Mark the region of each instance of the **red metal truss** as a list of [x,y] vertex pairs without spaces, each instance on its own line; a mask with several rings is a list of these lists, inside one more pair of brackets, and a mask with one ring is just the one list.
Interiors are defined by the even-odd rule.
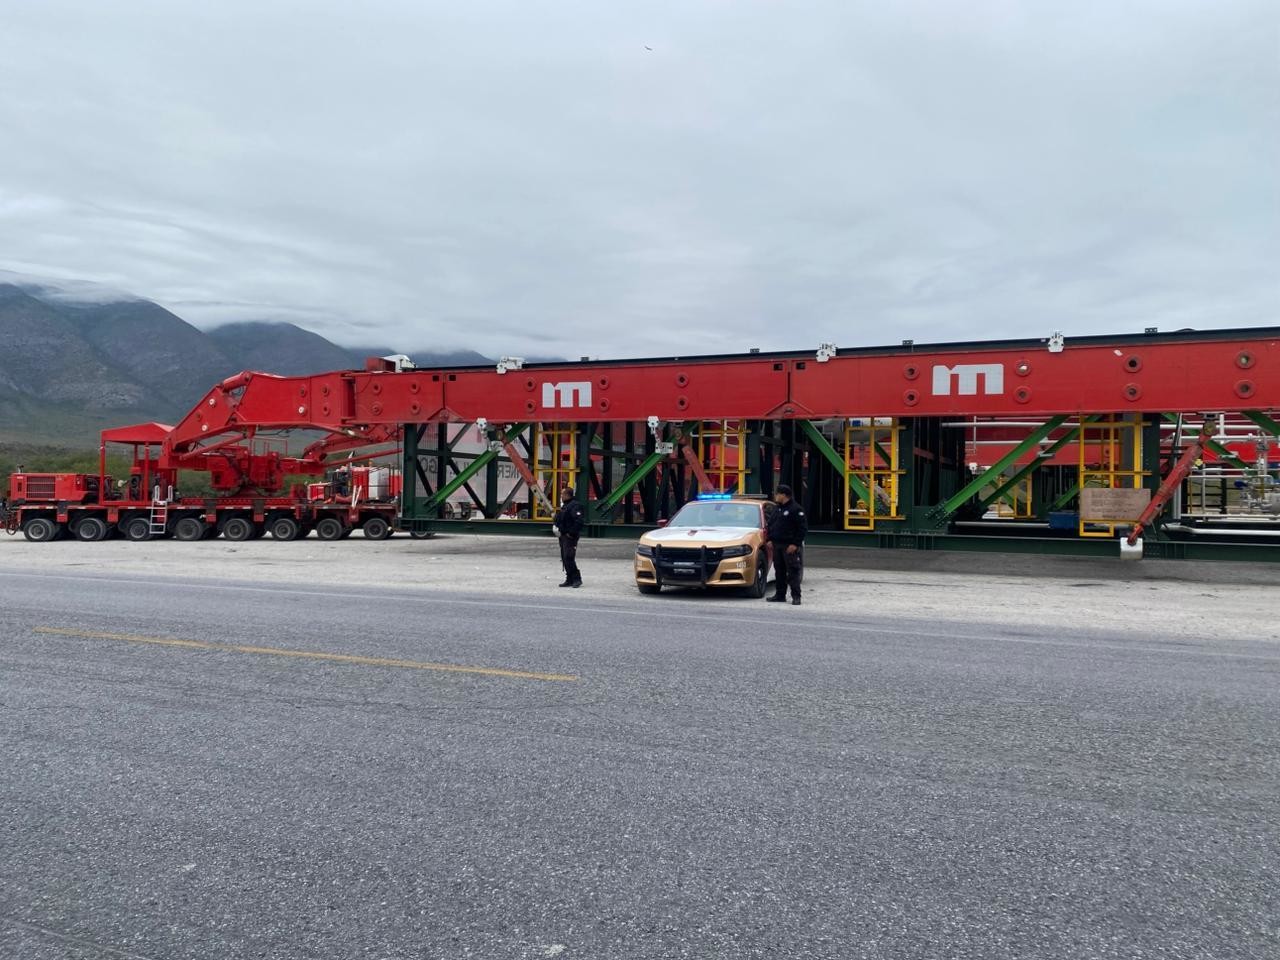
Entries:
[[1047,416],[1056,414],[1200,410],[1233,411],[1280,403],[1280,330],[1223,332],[1220,339],[1203,338],[1184,342],[1161,342],[1154,337],[1119,339],[1103,344],[1067,345],[1053,353],[1043,343],[998,347],[932,348],[886,356],[836,356],[824,363],[794,361],[790,397],[796,415],[814,418],[868,414],[891,416]]
[[251,435],[259,429],[313,429],[347,436],[350,448],[388,438],[386,425],[432,422],[616,421],[746,419],[821,419],[856,415],[1042,418],[1053,415],[1130,412],[1267,410],[1280,406],[1280,327],[1195,333],[1082,339],[1055,346],[1043,341],[848,350],[826,358],[793,354],[547,364],[501,373],[492,368],[394,371],[340,371],[305,377],[284,377],[247,372],[220,383],[171,431],[166,452],[180,456],[227,434]]

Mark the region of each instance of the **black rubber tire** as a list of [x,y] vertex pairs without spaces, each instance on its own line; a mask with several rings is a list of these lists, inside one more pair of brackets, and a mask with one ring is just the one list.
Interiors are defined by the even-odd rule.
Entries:
[[221,526],[221,532],[224,538],[237,542],[247,541],[252,538],[254,531],[254,525],[251,519],[245,517],[233,516],[225,520]]
[[109,532],[109,527],[105,520],[91,515],[80,520],[76,527],[75,532],[77,539],[86,542],[97,542],[105,539]]
[[766,551],[760,550],[756,557],[756,575],[753,584],[745,589],[749,597],[760,599],[766,595],[768,586],[768,556]]
[[337,540],[343,537],[345,529],[341,521],[334,517],[322,517],[316,522],[315,529],[317,536],[320,540],[331,541]]
[[272,538],[279,541],[292,541],[298,539],[302,533],[302,527],[294,517],[284,516],[271,520],[267,526],[267,530]]
[[173,529],[174,539],[184,542],[193,542],[203,539],[206,535],[208,526],[200,517],[180,517],[175,523]]
[[47,542],[57,539],[59,532],[59,526],[55,520],[45,517],[34,517],[25,521],[22,527],[24,537],[29,541],[36,542]]
[[362,531],[365,538],[373,540],[384,540],[392,535],[392,530],[390,525],[385,518],[378,516],[374,516],[366,520],[362,527]]
[[123,526],[123,533],[128,540],[138,542],[149,540],[152,536],[150,518],[142,516],[130,518]]
[[656,584],[650,584],[637,582],[637,589],[641,594],[652,595],[657,594],[661,592],[661,586]]
[[414,539],[430,539],[435,537],[435,531],[412,531],[410,535]]

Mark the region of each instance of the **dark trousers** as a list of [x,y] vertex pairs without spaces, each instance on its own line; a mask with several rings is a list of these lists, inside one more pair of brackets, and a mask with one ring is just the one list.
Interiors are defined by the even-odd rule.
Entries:
[[773,562],[775,577],[775,596],[785,597],[789,586],[793,598],[800,599],[803,574],[803,545],[799,545],[795,553],[789,553],[786,545],[774,544]]
[[578,544],[578,537],[561,536],[559,540],[562,564],[566,575],[566,581],[570,583],[581,582],[581,574],[576,563],[576,552]]

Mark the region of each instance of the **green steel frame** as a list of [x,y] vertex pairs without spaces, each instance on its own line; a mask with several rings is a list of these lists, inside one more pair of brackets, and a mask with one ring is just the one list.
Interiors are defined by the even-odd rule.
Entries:
[[[1083,539],[1040,522],[1002,523],[982,520],[986,507],[1029,476],[1039,475],[1033,501],[1035,517],[1070,508],[1081,490],[1072,467],[1046,467],[1052,456],[1080,437],[1081,426],[1071,427],[1042,449],[1042,445],[1071,418],[1056,415],[1036,427],[986,471],[972,476],[965,461],[963,436],[932,418],[900,420],[900,520],[878,520],[875,532],[843,531],[842,520],[851,482],[856,497],[869,495],[856,475],[846,475],[844,457],[815,424],[805,421],[756,421],[747,423],[745,487],[749,494],[768,494],[782,481],[800,491],[811,518],[811,543],[854,547],[1118,556],[1115,539]],[[642,424],[576,424],[577,485],[588,506],[588,536],[633,537],[673,515],[697,490],[697,481],[675,445],[686,424],[666,423],[655,433]],[[404,482],[400,528],[413,531],[449,530],[544,535],[549,525],[540,521],[488,523],[508,508],[531,506],[528,486],[521,481],[501,500],[497,491],[498,466],[509,459],[497,441],[481,452],[460,452],[439,429],[434,446],[424,443],[430,425],[406,425],[403,444]],[[1193,538],[1165,530],[1159,522],[1145,534],[1146,555],[1162,558],[1280,560],[1280,545],[1225,534]],[[1177,422],[1176,415],[1166,414],[1142,419],[1144,485],[1154,490],[1162,476],[1161,421]],[[525,457],[531,457],[532,423],[488,427],[489,440],[512,442]],[[463,490],[487,520],[450,520],[441,516],[444,503]],[[1280,423],[1263,411],[1247,414],[1260,429],[1280,438]],[[1216,456],[1249,467],[1220,444],[1209,444]],[[425,457],[436,457],[434,483],[422,466]],[[471,485],[482,474],[486,484],[482,494]],[[1106,418],[1085,417],[1083,425]],[[1030,463],[1014,467],[1031,453]]]

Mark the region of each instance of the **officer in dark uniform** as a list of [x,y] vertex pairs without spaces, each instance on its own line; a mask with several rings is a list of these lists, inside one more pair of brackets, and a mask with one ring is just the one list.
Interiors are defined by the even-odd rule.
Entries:
[[562,492],[561,505],[554,518],[553,527],[559,538],[561,557],[567,579],[558,586],[577,588],[582,586],[581,574],[576,563],[576,552],[579,539],[585,524],[583,507],[575,500],[575,490],[571,487],[565,487]]
[[766,599],[771,602],[785,602],[788,585],[790,586],[793,605],[801,605],[801,587],[803,576],[803,546],[807,530],[807,522],[804,511],[793,498],[791,488],[785,484],[779,484],[775,490],[774,498],[778,506],[769,525],[769,536],[773,546],[773,561],[775,576],[775,595]]

